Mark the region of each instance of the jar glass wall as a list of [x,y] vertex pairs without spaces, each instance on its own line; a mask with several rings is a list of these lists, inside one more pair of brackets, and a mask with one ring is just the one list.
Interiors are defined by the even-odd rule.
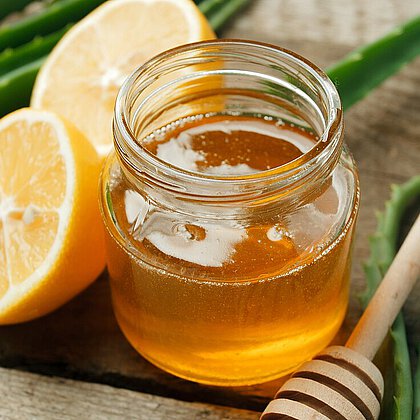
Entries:
[[[132,345],[148,360],[171,373],[195,381],[218,385],[246,385],[270,380],[288,373],[328,344],[340,327],[348,302],[351,245],[359,198],[357,173],[352,159],[344,145],[341,105],[335,88],[326,75],[311,63],[293,53],[273,46],[251,42],[229,40],[204,42],[180,47],[158,56],[136,71],[124,84],[117,99],[114,122],[115,153],[110,156],[104,169],[101,184],[101,204],[107,235],[108,264],[114,309],[119,325]],[[188,149],[192,137],[207,151]],[[215,161],[204,167],[204,156]],[[227,155],[215,163],[222,150]],[[247,153],[243,163],[238,156]]]

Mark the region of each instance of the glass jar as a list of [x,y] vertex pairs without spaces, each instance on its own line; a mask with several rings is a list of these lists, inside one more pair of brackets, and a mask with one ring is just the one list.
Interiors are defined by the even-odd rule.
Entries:
[[[245,385],[271,380],[286,374],[326,346],[337,332],[344,318],[348,301],[351,244],[359,200],[358,178],[354,162],[343,142],[343,124],[340,100],[334,85],[320,69],[295,53],[270,45],[239,40],[216,40],[178,47],[154,58],[134,72],[125,82],[117,98],[113,125],[115,152],[108,158],[101,180],[101,207],[107,234],[108,267],[115,315],[124,334],[138,352],[160,368],[186,379],[214,385]],[[246,116],[289,126],[314,136],[316,140],[302,155],[280,166],[254,173],[232,175],[192,171],[175,165],[150,152],[145,145],[146,139],[154,139],[182,126],[215,115],[220,119]],[[248,249],[246,258],[236,259],[243,247]]]

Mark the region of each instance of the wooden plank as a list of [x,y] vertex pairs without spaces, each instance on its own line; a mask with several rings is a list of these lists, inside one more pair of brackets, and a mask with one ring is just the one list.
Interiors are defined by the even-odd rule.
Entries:
[[[191,401],[203,401],[252,409],[261,409],[279,386],[281,380],[255,386],[225,389],[200,385],[176,378],[159,370],[137,355],[121,334],[113,317],[106,277],[102,276],[99,281],[74,300],[53,314],[26,324],[0,328],[0,366],[9,367],[104,383],[129,389]],[[420,129],[418,119],[420,111],[420,61],[417,60],[346,114],[346,139],[359,165],[362,191],[362,200],[354,258],[353,283],[349,313],[337,341],[343,341],[358,318],[360,310],[356,296],[364,284],[361,261],[367,257],[367,238],[376,226],[375,211],[383,208],[383,203],[389,196],[389,184],[401,182],[417,173],[420,166]],[[369,2],[364,0],[341,2],[334,0],[254,0],[254,3],[223,33],[227,37],[250,38],[291,48],[325,67],[337,60],[357,45],[374,39],[405,19],[420,12],[419,0]],[[420,297],[420,287],[417,285],[406,307],[407,325],[412,343],[420,339],[420,309],[417,303]]]
[[97,384],[74,381],[0,368],[0,393],[1,397],[0,418],[6,420],[40,419],[45,420],[72,419],[119,419],[156,420],[167,419],[176,420],[180,419],[199,420],[254,420],[258,419],[258,414],[253,412],[209,405],[184,402]]

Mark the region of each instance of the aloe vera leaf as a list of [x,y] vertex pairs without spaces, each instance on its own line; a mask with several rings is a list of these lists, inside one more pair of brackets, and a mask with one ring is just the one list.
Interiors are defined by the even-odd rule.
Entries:
[[414,397],[413,416],[413,420],[420,420],[420,344],[419,342],[416,349],[417,351],[417,366],[414,379]]
[[376,232],[369,238],[371,255],[364,266],[367,282],[367,288],[361,297],[362,303],[366,306],[381,281],[384,274],[390,265],[397,251],[397,245],[400,223],[405,210],[412,201],[414,197],[420,196],[420,174],[401,185],[391,185],[392,193],[390,198],[385,204],[385,212],[377,214],[378,224]]
[[0,77],[0,117],[14,110],[25,106],[29,103],[32,87],[35,81],[35,79],[40,67],[45,59],[44,57],[16,69]]
[[250,2],[250,0],[204,0],[199,3],[198,8],[205,14],[210,24],[215,31],[217,31],[222,28],[227,21]]
[[420,54],[420,15],[398,27],[385,36],[374,42],[353,51],[342,60],[328,69],[327,73],[336,85],[341,97],[344,109],[348,108],[363,98],[372,90],[381,83],[399,70],[400,68]]
[[[367,287],[361,299],[364,306],[366,306],[378,286],[396,254],[398,241],[399,227],[405,211],[414,198],[420,195],[420,176],[415,176],[404,184],[392,186],[392,192],[390,200],[385,205],[385,211],[378,214],[378,226],[376,231],[370,239],[370,256],[364,267],[367,283]],[[395,420],[406,420],[411,418],[413,399],[412,379],[408,347],[403,316],[401,312],[391,329],[391,335],[393,354],[392,366],[393,390],[392,412],[383,413],[383,418]]]
[[9,48],[16,47],[32,40],[37,36],[49,34],[62,28],[68,24],[79,20],[95,8],[101,4],[105,0],[61,0],[52,4],[35,14],[26,17],[16,22],[4,25],[0,29],[0,51]]
[[206,15],[207,16],[218,8],[219,8],[226,2],[223,0],[202,0],[200,1],[195,1],[195,2],[199,7],[202,13]]
[[65,33],[72,26],[67,24],[67,26],[47,36],[38,36],[28,43],[14,49],[8,49],[0,53],[0,77],[5,74],[22,66],[38,59],[48,54]]
[[413,386],[409,350],[403,314],[401,312],[396,319],[391,329],[390,333],[392,341],[393,361],[393,399],[392,412],[389,413],[392,420],[400,420],[409,419],[411,415],[413,407]]

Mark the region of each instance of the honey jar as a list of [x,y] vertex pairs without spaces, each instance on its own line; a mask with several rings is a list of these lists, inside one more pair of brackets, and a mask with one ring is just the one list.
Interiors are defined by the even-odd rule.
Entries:
[[202,383],[227,386],[255,384],[285,375],[326,346],[337,332],[345,316],[348,300],[351,245],[359,201],[358,177],[354,162],[343,140],[343,118],[340,100],[335,87],[327,75],[309,61],[290,51],[266,44],[240,40],[216,40],[182,46],[159,55],[135,71],[125,82],[116,101],[113,129],[115,151],[108,159],[101,179],[101,207],[106,230],[108,267],[115,315],[124,334],[138,352],[155,365],[177,376]]

